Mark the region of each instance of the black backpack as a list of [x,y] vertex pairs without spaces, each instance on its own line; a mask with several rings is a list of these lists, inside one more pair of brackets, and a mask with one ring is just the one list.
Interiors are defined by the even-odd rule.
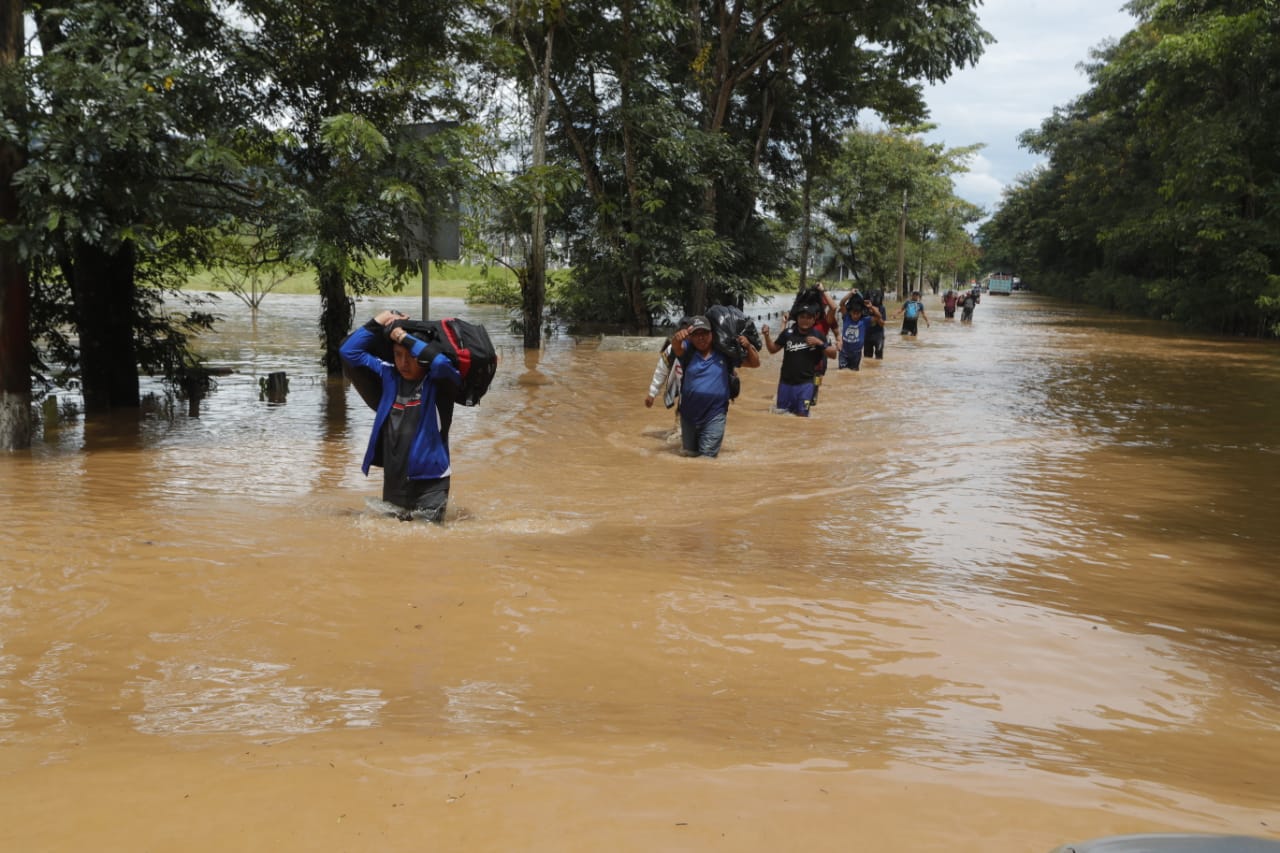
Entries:
[[475,406],[486,393],[496,373],[498,358],[497,352],[484,326],[451,317],[434,322],[438,331],[434,338],[426,337],[428,345],[422,357],[433,356],[438,351],[446,355],[458,370],[462,377],[456,401],[466,406]]
[[[429,364],[436,354],[444,354],[461,374],[461,383],[456,395],[456,402],[474,407],[486,393],[496,372],[498,356],[484,326],[470,323],[456,318],[447,318],[440,320],[402,320],[395,323],[408,333],[427,344],[418,361]],[[344,362],[344,372],[353,383],[363,400],[372,408],[377,409],[381,393],[380,379],[370,371],[361,367],[353,367]],[[393,345],[385,335],[375,337],[373,352],[384,361],[394,362]]]

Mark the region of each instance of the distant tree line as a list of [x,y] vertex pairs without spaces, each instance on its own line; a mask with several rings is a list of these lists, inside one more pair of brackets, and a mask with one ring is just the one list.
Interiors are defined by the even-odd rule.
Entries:
[[1020,179],[978,235],[989,267],[1015,270],[1034,289],[1110,308],[1174,320],[1195,328],[1228,334],[1276,337],[1280,332],[1280,73],[1280,4],[1255,0],[1134,0],[1127,7],[1138,23],[1126,36],[1096,51],[1088,68],[1091,89],[1023,136],[1024,146],[1047,157],[1047,164]]
[[[460,199],[473,252],[497,232],[517,236],[526,345],[536,346],[546,301],[546,247],[563,245],[573,278],[550,296],[559,314],[646,330],[671,310],[699,311],[714,302],[742,300],[798,264],[796,254],[835,248],[860,273],[875,270],[871,219],[850,200],[856,117],[865,110],[906,129],[925,116],[921,86],[976,60],[991,37],[978,26],[975,0],[287,0],[0,0],[0,442],[19,445],[33,374],[43,383],[78,378],[89,413],[139,405],[139,372],[163,376],[180,389],[203,375],[190,340],[214,321],[211,310],[179,290],[193,270],[306,263],[314,270],[322,303],[317,335],[328,372],[340,371],[336,347],[351,327],[354,295],[403,284],[433,257],[421,236]],[[976,218],[922,175],[894,178],[912,194],[909,237],[920,251]],[[903,167],[948,170],[954,160],[938,155]],[[389,278],[371,279],[372,258],[391,259]],[[442,119],[448,129],[425,137],[412,128]]]

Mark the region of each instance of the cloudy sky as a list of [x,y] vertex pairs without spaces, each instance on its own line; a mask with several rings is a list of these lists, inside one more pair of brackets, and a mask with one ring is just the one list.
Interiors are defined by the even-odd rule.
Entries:
[[1076,67],[1088,58],[1090,50],[1110,38],[1118,38],[1132,28],[1135,20],[1120,8],[1124,0],[985,0],[979,10],[982,26],[996,38],[975,66],[958,72],[944,84],[926,89],[926,98],[937,130],[927,138],[953,148],[982,142],[987,146],[972,159],[970,173],[956,178],[956,192],[962,197],[991,211],[999,204],[1001,189],[1040,160],[1018,147],[1017,136],[1025,130],[1038,127],[1056,106],[1064,105],[1088,88],[1087,77]]

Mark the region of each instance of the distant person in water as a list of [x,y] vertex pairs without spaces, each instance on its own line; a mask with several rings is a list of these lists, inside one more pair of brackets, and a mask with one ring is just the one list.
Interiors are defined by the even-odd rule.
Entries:
[[871,304],[878,312],[882,322],[878,324],[873,324],[869,327],[864,344],[864,358],[883,359],[885,344],[885,330],[883,321],[887,314],[887,310],[884,304],[884,294],[882,289],[872,290],[868,295]]
[[944,318],[954,318],[954,316],[958,301],[958,296],[954,290],[947,290],[942,299],[944,311]]
[[860,370],[860,364],[864,354],[865,343],[872,327],[883,326],[883,319],[871,300],[855,290],[848,294],[840,304],[843,325],[840,342],[838,369]]
[[814,327],[820,308],[812,305],[803,305],[796,310],[795,326],[784,329],[775,341],[771,336],[769,327],[765,325],[761,330],[766,347],[770,353],[784,351],[776,400],[776,411],[804,417],[809,416],[815,390],[815,380],[818,363],[824,359],[837,357],[838,352],[835,346],[828,343],[825,336],[819,336]]
[[[683,452],[689,456],[717,457],[720,451],[724,437],[731,394],[731,379],[737,364],[713,346],[713,330],[707,318],[701,315],[690,318],[688,326],[677,331],[672,338],[672,349],[681,366],[680,417]],[[745,336],[738,336],[737,341],[746,355],[742,362],[743,366],[754,368],[760,365],[759,353]]]
[[[398,509],[395,515],[402,520],[442,521],[447,507],[451,476],[448,436],[460,374],[446,355],[438,353],[431,357],[426,355],[427,343],[412,336],[397,323],[408,318],[399,312],[382,311],[344,341],[339,354],[348,364],[373,371],[381,379],[382,391],[361,469],[367,476],[370,466],[383,467],[382,500]],[[392,342],[394,363],[385,362],[376,354],[378,339],[384,336]],[[420,356],[430,358],[424,364]]]
[[926,315],[923,303],[920,298],[920,292],[916,291],[911,294],[911,298],[902,306],[894,317],[903,317],[903,323],[900,335],[916,336],[918,332],[918,321],[923,318],[927,326],[931,325]]

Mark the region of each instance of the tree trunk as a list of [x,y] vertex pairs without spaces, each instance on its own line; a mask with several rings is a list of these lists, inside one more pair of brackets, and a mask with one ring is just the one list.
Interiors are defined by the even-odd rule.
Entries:
[[111,252],[97,245],[79,242],[74,247],[71,281],[80,349],[79,357],[83,398],[86,413],[104,413],[116,408],[137,408],[140,404],[140,387],[133,327],[136,287],[136,247],[126,240]]
[[[16,245],[0,242],[0,452],[26,449],[31,444],[31,403],[29,301],[28,283],[25,270],[18,257]],[[23,52],[23,3],[19,0],[0,0],[0,69],[8,70],[17,64]],[[18,220],[19,204],[11,179],[22,166],[22,152],[11,145],[0,143],[0,221],[11,222]]]
[[324,347],[324,365],[329,376],[337,376],[342,374],[342,364],[339,352],[340,345],[351,329],[354,307],[353,302],[346,293],[345,280],[341,270],[331,267],[318,268],[318,284],[322,305],[320,324],[321,337]]
[[900,300],[905,300],[907,295],[905,287],[905,254],[908,201],[908,192],[904,189],[898,239],[897,268],[895,289],[898,293]]
[[540,349],[542,320],[546,289],[546,191],[542,183],[546,160],[546,137],[550,108],[550,66],[552,57],[555,25],[544,21],[546,28],[541,64],[537,63],[535,54],[526,41],[526,48],[536,73],[535,96],[536,108],[532,133],[532,167],[537,177],[531,227],[531,241],[528,262],[528,272],[524,282],[522,305],[524,348],[529,349]]
[[[630,51],[633,39],[632,4],[624,1],[621,5],[622,28],[626,35],[623,48],[628,54],[622,65],[619,82],[621,108],[624,173],[627,189],[628,214],[625,231],[634,232],[642,218],[636,163],[637,157],[632,130],[631,99],[632,87]],[[652,317],[643,292],[643,258],[640,241],[624,241],[629,262],[622,274],[624,291],[636,323],[637,331],[649,334],[652,330]]]
[[811,168],[807,168],[803,182],[802,193],[802,216],[801,239],[799,266],[799,288],[802,292],[807,287],[809,259],[811,248],[812,192],[813,177]]

